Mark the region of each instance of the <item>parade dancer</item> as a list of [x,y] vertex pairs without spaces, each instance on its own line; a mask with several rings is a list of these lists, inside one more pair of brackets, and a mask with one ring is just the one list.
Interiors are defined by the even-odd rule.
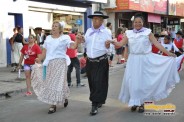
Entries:
[[[125,37],[124,37],[122,41],[118,43],[114,41],[110,43],[112,43],[117,46],[122,46],[128,43],[130,51],[129,57],[127,63],[122,85],[121,90],[119,95],[119,99],[123,102],[128,104],[131,108],[132,112],[137,110],[137,107],[140,113],[144,112],[144,102],[147,101],[155,101],[163,99],[167,97],[172,89],[174,88],[175,84],[179,82],[180,80],[175,59],[175,54],[172,53],[166,50],[155,38],[150,29],[146,28],[143,27],[144,17],[140,14],[136,14],[134,17],[133,24],[134,28],[135,29],[126,31]],[[164,56],[152,53],[152,43],[160,50],[168,55],[169,56]]]
[[90,92],[90,96],[89,98],[92,103],[92,106],[90,114],[92,115],[96,115],[98,112],[98,107],[101,107],[105,102],[107,97],[108,87],[109,68],[108,59],[107,53],[108,51],[109,46],[110,48],[110,43],[105,43],[109,40],[112,40],[112,36],[104,26],[103,23],[105,21],[103,20],[108,18],[109,17],[103,14],[103,13],[99,11],[95,11],[93,15],[90,15],[87,17],[92,19],[93,26],[92,27],[88,29],[85,35],[85,45],[87,50],[86,52],[88,57],[86,66],[86,70],[88,79]]
[[51,106],[49,109],[48,114],[52,114],[52,113],[56,112],[56,105],[60,105],[64,104],[64,107],[67,107],[68,104],[69,90],[67,82],[67,67],[70,63],[70,59],[69,58],[66,54],[67,47],[69,48],[76,49],[80,40],[82,39],[81,36],[77,36],[75,42],[71,41],[70,37],[68,35],[64,35],[63,32],[63,24],[61,24],[57,21],[54,21],[52,25],[52,29],[51,31],[52,35],[47,36],[45,41],[43,45],[43,49],[41,57],[36,59],[36,62],[39,63],[44,59],[43,66],[46,66],[46,77],[43,77],[44,75],[42,71],[42,66],[38,67],[40,66],[36,64],[33,66],[32,77],[32,85],[35,92],[35,93],[40,101],[50,104]]

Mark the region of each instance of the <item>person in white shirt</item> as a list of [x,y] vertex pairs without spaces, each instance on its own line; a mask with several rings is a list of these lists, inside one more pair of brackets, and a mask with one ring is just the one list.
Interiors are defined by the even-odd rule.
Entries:
[[[181,54],[183,53],[177,48],[175,44],[171,42],[171,37],[167,35],[164,37],[164,42],[161,42],[161,45],[168,51],[173,53],[178,52]],[[168,55],[164,53],[162,55],[166,56]]]
[[[109,66],[112,67],[114,66],[112,66],[112,62],[115,52],[115,48],[113,44],[110,44],[110,48],[108,53],[109,57]],[[106,27],[106,28],[109,32],[109,33],[112,37],[113,39],[112,33],[111,29],[112,31],[112,26],[111,22],[107,22]]]
[[75,42],[71,41],[70,37],[68,35],[64,35],[63,32],[63,25],[61,25],[59,21],[54,21],[52,25],[52,35],[47,36],[44,45],[43,43],[43,48],[42,53],[40,57],[36,59],[36,62],[39,63],[44,59],[43,66],[45,67],[46,65],[46,71],[42,72],[42,66],[41,68],[37,67],[40,65],[33,65],[32,72],[32,83],[33,89],[38,97],[39,100],[46,103],[50,104],[51,106],[48,113],[49,114],[56,112],[56,105],[60,105],[64,104],[64,107],[67,107],[68,103],[69,90],[67,82],[67,67],[70,63],[70,59],[67,55],[66,53],[67,47],[69,48],[76,49],[78,45],[78,44],[82,38],[82,36],[78,35]]
[[112,31],[112,26],[111,22],[107,22],[106,27],[106,28],[109,32],[111,35],[112,33],[111,29]]
[[86,34],[85,35],[85,42],[84,44],[86,48],[86,52],[88,57],[86,67],[87,74],[89,85],[90,92],[90,96],[89,98],[92,103],[92,108],[90,114],[92,115],[96,115],[98,112],[98,108],[102,106],[103,103],[104,105],[107,97],[108,87],[109,68],[108,59],[107,53],[110,46],[110,43],[106,43],[111,40],[112,40],[112,36],[104,26],[103,23],[105,21],[103,20],[108,18],[109,17],[103,14],[103,13],[99,11],[95,11],[93,15],[90,15],[87,17],[92,19],[93,26],[87,30]]
[[170,35],[172,39],[172,42],[176,37],[176,32],[174,27],[173,27],[170,33]]

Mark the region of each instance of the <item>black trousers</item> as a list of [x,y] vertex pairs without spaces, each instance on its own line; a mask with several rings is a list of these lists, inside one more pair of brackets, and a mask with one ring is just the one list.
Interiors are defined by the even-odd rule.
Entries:
[[69,85],[70,85],[72,81],[71,78],[71,74],[73,70],[73,66],[74,67],[76,71],[76,75],[77,83],[78,85],[81,81],[80,80],[80,63],[78,58],[76,57],[74,58],[70,58],[71,62],[72,63],[68,66],[67,75],[67,80]]
[[90,96],[89,98],[91,102],[92,100],[92,105],[102,104],[106,104],[105,103],[107,97],[108,89],[109,70],[108,58],[106,59],[101,60],[98,62],[93,62],[89,60],[87,60],[86,67],[86,71],[88,79],[89,86],[90,92]]
[[[183,54],[180,54],[182,53],[177,52],[174,53],[178,56],[177,57]],[[183,52],[183,49],[181,48],[177,48],[182,52]]]

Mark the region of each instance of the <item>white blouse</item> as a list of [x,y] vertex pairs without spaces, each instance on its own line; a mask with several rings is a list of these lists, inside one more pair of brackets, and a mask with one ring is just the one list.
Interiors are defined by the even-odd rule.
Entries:
[[66,53],[67,47],[69,48],[71,43],[75,43],[72,41],[71,41],[70,37],[67,35],[62,35],[58,38],[54,38],[50,35],[48,36],[47,36],[45,41],[43,45],[43,48],[47,49],[46,50],[46,57],[43,63],[44,66],[47,66],[48,65],[50,60],[58,58],[62,58],[66,59],[66,62],[68,66],[70,63],[70,59]]
[[150,53],[152,49],[152,45],[149,39],[149,35],[151,32],[151,30],[149,29],[147,29],[142,32],[136,33],[132,31],[134,30],[127,30],[126,33],[127,38],[128,36],[128,41],[129,49],[131,54],[145,54]]

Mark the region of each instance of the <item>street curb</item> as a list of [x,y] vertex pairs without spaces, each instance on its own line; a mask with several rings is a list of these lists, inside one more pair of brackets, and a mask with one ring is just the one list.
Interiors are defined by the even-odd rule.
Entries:
[[[26,88],[20,88],[22,89],[18,89],[10,91],[9,91],[2,93],[0,93],[0,100],[3,99],[8,99],[12,98],[12,97],[22,93],[25,93],[26,92]],[[125,63],[114,67],[111,67],[109,70],[109,75],[114,72],[116,72],[122,69],[123,67],[124,69]],[[14,79],[13,80],[15,81],[22,81],[22,79],[20,80],[16,78]],[[86,78],[81,78],[81,81],[88,79],[85,77]],[[8,80],[4,80],[4,82],[9,82],[13,81],[11,80],[12,81]],[[75,76],[76,75],[72,76],[75,77]]]
[[21,93],[22,93],[26,92],[26,88],[22,89],[21,89],[10,91],[3,93],[0,94],[0,99],[8,99],[12,97],[13,96],[15,96]]

